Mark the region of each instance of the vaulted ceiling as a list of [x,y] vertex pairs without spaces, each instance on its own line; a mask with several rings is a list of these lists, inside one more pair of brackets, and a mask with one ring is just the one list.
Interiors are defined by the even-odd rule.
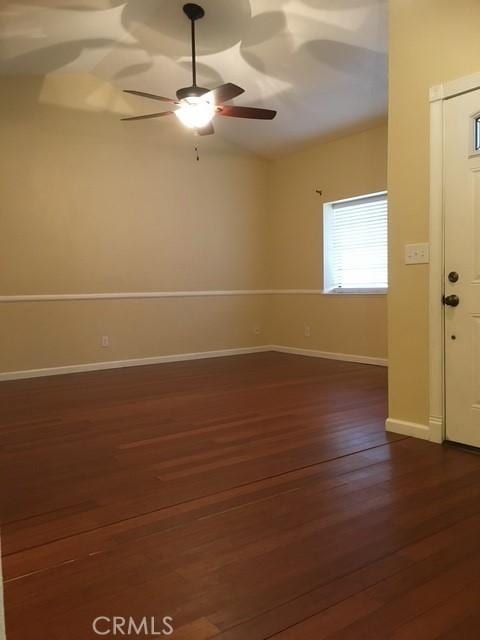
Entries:
[[[217,126],[219,134],[255,152],[272,156],[276,151],[292,148],[308,139],[326,136],[384,116],[387,110],[387,0],[202,0],[207,15],[198,24],[199,83],[211,88],[227,80],[247,89],[234,103],[278,109],[275,121],[261,122],[221,119]],[[176,89],[191,84],[189,25],[182,11],[183,0],[0,0],[0,74],[39,74],[88,72],[112,83],[119,89],[130,88],[174,96]],[[131,104],[137,114],[157,111],[159,105],[136,97]],[[172,125],[162,120],[127,125],[159,128]]]

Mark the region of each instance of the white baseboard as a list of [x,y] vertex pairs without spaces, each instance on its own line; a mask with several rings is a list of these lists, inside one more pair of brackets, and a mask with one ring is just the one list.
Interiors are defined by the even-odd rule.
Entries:
[[0,373],[0,381],[14,380],[39,377],[69,374],[121,368],[150,365],[183,361],[214,358],[264,352],[272,350],[267,346],[240,348],[191,353],[167,355],[133,359],[114,361],[97,362],[73,365],[36,369]]
[[320,358],[382,366],[387,366],[387,360],[373,357],[326,352],[275,345],[264,345],[262,346],[219,350],[202,352],[178,354],[114,361],[95,362],[89,363],[45,368],[15,371],[0,373],[0,381],[15,380],[95,371],[184,361],[266,352],[271,351]]
[[386,421],[386,431],[398,434],[412,437],[430,441],[432,442],[441,443],[443,439],[441,428],[439,430],[438,423],[432,426],[431,424],[427,425],[389,418]]
[[307,349],[292,347],[277,345],[273,345],[269,348],[273,351],[297,355],[349,362],[381,366],[388,366],[388,360],[383,358],[374,357],[350,354],[327,352],[316,350]]

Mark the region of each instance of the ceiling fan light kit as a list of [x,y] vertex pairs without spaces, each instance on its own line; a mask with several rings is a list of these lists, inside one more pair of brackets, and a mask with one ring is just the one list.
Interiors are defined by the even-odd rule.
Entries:
[[199,4],[188,3],[183,6],[183,10],[191,23],[192,63],[192,85],[179,89],[176,93],[177,100],[144,92],[131,90],[124,90],[127,93],[175,105],[177,109],[153,114],[123,118],[123,120],[139,120],[156,118],[175,114],[183,125],[193,130],[199,135],[210,135],[214,133],[212,121],[216,115],[251,119],[270,120],[276,116],[276,111],[258,108],[229,105],[224,104],[245,92],[243,88],[231,83],[226,83],[212,90],[197,86],[196,53],[196,36],[195,25],[196,21],[204,17],[205,11]]
[[180,108],[174,112],[180,121],[187,127],[193,129],[201,129],[207,126],[211,121],[215,114],[215,105],[212,103],[201,98],[191,97],[183,99]]

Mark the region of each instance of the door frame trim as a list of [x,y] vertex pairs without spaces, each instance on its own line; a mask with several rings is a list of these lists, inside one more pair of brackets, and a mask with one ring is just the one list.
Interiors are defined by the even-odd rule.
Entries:
[[444,235],[445,216],[444,209],[444,104],[446,100],[480,89],[480,72],[449,82],[431,87],[429,99],[430,103],[430,201],[429,224],[430,248],[429,283],[429,422],[431,440],[441,443],[446,439],[445,403],[445,360],[444,317],[443,306],[441,302],[444,291]]

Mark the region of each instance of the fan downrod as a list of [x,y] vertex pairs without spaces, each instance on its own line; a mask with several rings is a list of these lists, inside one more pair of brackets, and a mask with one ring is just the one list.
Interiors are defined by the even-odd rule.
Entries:
[[193,3],[188,3],[183,6],[183,10],[186,15],[190,20],[195,21],[200,19],[204,17],[205,13],[204,9],[200,5]]

